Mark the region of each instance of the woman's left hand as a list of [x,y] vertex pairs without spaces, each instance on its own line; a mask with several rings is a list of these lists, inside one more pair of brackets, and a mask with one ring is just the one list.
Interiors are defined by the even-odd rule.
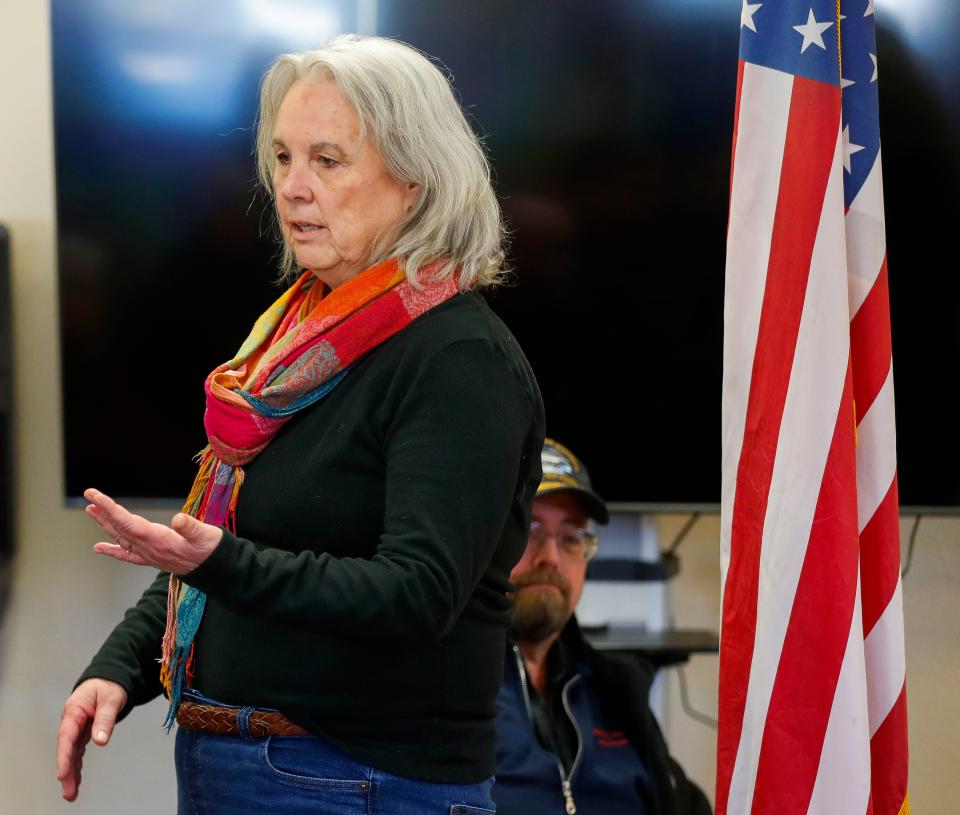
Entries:
[[219,544],[223,534],[222,528],[201,522],[184,513],[175,514],[169,526],[152,522],[128,511],[108,496],[93,488],[84,492],[85,499],[89,501],[86,511],[116,542],[97,542],[94,551],[134,565],[151,566],[175,575],[186,574],[201,564]]

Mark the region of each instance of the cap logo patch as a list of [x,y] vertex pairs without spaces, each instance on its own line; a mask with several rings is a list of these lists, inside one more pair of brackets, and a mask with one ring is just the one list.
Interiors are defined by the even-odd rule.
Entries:
[[542,466],[544,473],[572,476],[575,476],[575,471],[569,460],[565,457],[558,454],[545,450],[542,454]]

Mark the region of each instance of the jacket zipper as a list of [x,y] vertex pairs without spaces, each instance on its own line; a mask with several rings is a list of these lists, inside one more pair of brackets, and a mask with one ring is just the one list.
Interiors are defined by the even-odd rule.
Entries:
[[[576,815],[577,810],[572,791],[572,779],[581,760],[583,744],[581,730],[569,706],[568,693],[569,689],[579,680],[580,676],[573,676],[565,685],[561,693],[564,710],[574,727],[579,745],[569,775],[565,775],[561,762],[554,756],[561,779],[561,789],[565,803],[565,810],[568,815]],[[518,669],[528,719],[533,727],[533,718],[526,669],[518,646],[514,643],[513,650]]]
[[576,815],[576,806],[572,796],[571,785],[572,780],[578,768],[583,753],[583,742],[582,733],[570,707],[568,695],[570,688],[580,679],[580,675],[574,675],[566,684],[561,693],[562,700],[564,709],[576,732],[578,745],[577,752],[568,777],[564,782],[564,792],[567,815]]

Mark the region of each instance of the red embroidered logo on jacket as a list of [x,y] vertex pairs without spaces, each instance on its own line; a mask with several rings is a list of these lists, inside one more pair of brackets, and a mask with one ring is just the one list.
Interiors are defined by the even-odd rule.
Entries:
[[607,731],[600,728],[593,728],[593,733],[596,739],[598,746],[605,747],[620,747],[627,746],[629,742],[623,731]]

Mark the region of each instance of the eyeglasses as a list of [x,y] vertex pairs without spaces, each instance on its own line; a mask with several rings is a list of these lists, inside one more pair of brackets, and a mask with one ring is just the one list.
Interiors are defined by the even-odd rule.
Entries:
[[528,537],[528,545],[539,549],[543,547],[551,537],[555,537],[560,554],[571,560],[591,560],[597,552],[598,544],[598,538],[585,529],[577,527],[563,527],[554,535],[548,534],[539,521],[531,521]]

